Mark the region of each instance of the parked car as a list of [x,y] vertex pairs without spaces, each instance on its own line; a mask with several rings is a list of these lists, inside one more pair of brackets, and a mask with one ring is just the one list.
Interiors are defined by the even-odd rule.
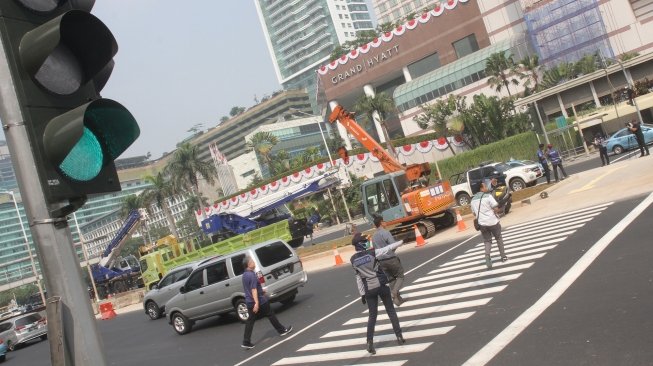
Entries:
[[4,340],[5,339],[0,339],[0,362],[4,362],[6,359],[6,354],[8,350],[8,348]]
[[256,263],[256,272],[263,288],[271,302],[280,302],[286,305],[293,302],[300,287],[307,283],[307,275],[297,254],[286,242],[278,240],[271,240],[230,254],[213,258],[194,269],[179,289],[179,293],[165,304],[167,320],[178,334],[189,333],[195,321],[234,311],[239,319],[244,322],[248,317],[242,278],[245,268],[244,260],[249,255]]
[[[626,128],[622,128],[608,138],[604,143],[609,153],[610,151],[617,155],[622,153],[625,151],[638,148],[638,145],[634,134],[632,134],[630,130]],[[644,135],[645,143],[649,144],[653,143],[653,125],[643,124],[642,127],[642,131]]]
[[38,313],[30,313],[14,317],[1,323],[0,324],[0,339],[4,340],[9,351],[13,351],[17,347],[35,339],[39,338],[43,340],[47,339],[47,319]]
[[[530,172],[534,172],[536,177],[538,179],[543,176],[543,171],[544,173],[543,167],[540,163],[530,160],[510,160],[505,163],[513,168],[517,168],[521,169],[524,174],[528,174]],[[527,183],[527,186],[533,186],[537,184],[537,179]]]
[[179,293],[179,288],[184,284],[183,280],[187,278],[195,267],[201,263],[201,261],[194,262],[185,264],[172,269],[156,284],[152,288],[144,297],[143,302],[145,313],[153,320],[160,318],[165,312],[165,304],[174,296]]

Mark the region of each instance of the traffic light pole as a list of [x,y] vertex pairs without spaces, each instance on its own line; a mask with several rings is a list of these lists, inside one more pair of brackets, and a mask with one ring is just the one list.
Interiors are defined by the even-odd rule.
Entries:
[[[66,218],[52,218],[43,190],[40,184],[35,161],[18,98],[15,82],[10,71],[8,57],[2,40],[0,37],[0,116],[30,227],[45,280],[49,299],[61,298],[59,302],[47,300],[48,308],[59,305],[58,312],[62,316],[47,320],[53,323],[52,328],[56,334],[49,333],[51,361],[52,365],[94,365],[105,366],[106,362],[93,311],[88,296],[87,288],[83,283],[81,271]],[[57,318],[61,319],[61,324],[57,324]]]

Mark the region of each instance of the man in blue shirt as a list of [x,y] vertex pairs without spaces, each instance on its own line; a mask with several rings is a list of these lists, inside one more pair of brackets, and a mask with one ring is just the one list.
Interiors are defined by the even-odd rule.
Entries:
[[562,158],[559,152],[554,148],[552,144],[548,144],[548,149],[546,154],[548,158],[551,162],[553,169],[554,175],[556,182],[559,182],[558,169],[559,167],[562,174],[561,180],[563,180],[568,176],[564,169],[562,162]]
[[251,343],[251,336],[257,315],[266,316],[272,325],[277,331],[282,336],[286,335],[292,331],[292,326],[285,327],[280,323],[271,309],[270,304],[262,288],[257,275],[254,271],[256,266],[255,261],[250,257],[245,258],[246,268],[242,276],[243,286],[245,293],[245,300],[248,310],[248,317],[246,323],[244,337],[241,347],[247,349],[252,349],[255,345]]
[[547,181],[547,184],[550,184],[550,172],[546,155],[543,149],[544,149],[544,144],[539,144],[539,148],[537,152],[537,155],[538,161],[542,166],[544,175]]

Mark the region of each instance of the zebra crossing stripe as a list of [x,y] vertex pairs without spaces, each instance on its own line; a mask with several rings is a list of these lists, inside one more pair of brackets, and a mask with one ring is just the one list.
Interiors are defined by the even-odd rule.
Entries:
[[[404,330],[419,326],[430,325],[467,319],[472,316],[475,312],[464,312],[449,315],[411,320],[406,321],[402,320],[401,325]],[[333,331],[322,336],[319,338],[329,338],[359,334],[366,334],[366,326],[362,327]],[[376,331],[392,330],[392,325],[388,322],[383,324],[378,324],[375,328]]]
[[523,223],[513,225],[509,228],[516,228],[535,225],[536,224],[544,222],[548,222],[552,220],[560,218],[577,216],[579,214],[587,212],[597,211],[601,212],[614,203],[612,202],[594,206],[568,212],[546,217],[544,218],[534,220]]
[[[366,345],[366,337],[358,337],[356,338],[343,339],[335,341],[330,341],[308,344],[298,350],[299,352],[304,351],[324,350],[324,349],[345,347],[355,345]],[[403,335],[405,339],[410,340],[421,338],[441,335],[445,334],[455,327],[450,325],[449,327],[445,327],[428,329],[411,331],[403,331]],[[380,342],[395,341],[397,336],[393,333],[380,335],[374,337],[374,342]]]
[[[516,238],[527,236],[531,236],[537,233],[547,233],[552,230],[549,228],[540,228],[538,229],[529,231],[518,234],[508,235],[505,236],[505,239],[509,239],[513,240]],[[584,226],[584,223],[579,223],[573,222],[571,223],[557,224],[555,231],[567,230],[580,228]]]
[[[566,237],[539,243],[520,246],[519,243],[505,245],[504,248],[507,254],[510,254],[510,257],[538,251],[537,249],[550,245],[554,245],[566,239]],[[445,272],[456,269],[470,266],[476,264],[485,258],[480,254],[484,252],[484,249],[476,252],[467,254],[463,258],[455,260],[455,264],[450,266],[442,266],[428,273],[429,274],[433,274]],[[496,249],[494,247],[492,251],[496,253]]]
[[[316,354],[304,356],[288,357],[282,359],[272,364],[272,366],[284,365],[305,364],[313,362],[323,362],[326,360],[332,361],[354,359],[364,359],[368,357],[372,357],[366,350],[358,350],[354,351],[349,351],[320,354]],[[376,354],[374,357],[389,356],[419,352],[423,351],[433,344],[433,342],[425,342],[427,343],[407,344],[400,346],[376,348]]]
[[[489,279],[485,279],[458,284],[419,291],[410,292],[410,295],[414,297],[457,290],[482,286],[497,283],[509,281],[519,278],[521,275],[521,273],[516,273],[514,274],[506,275],[488,278]],[[401,290],[404,291],[405,287]],[[420,286],[421,289],[424,286]]]
[[[439,312],[462,309],[472,307],[481,306],[487,304],[492,298],[483,298],[481,299],[440,305],[410,310],[398,310],[397,314],[400,319],[404,317],[415,316],[430,314],[435,312]],[[343,325],[347,325],[367,323],[368,316],[363,317],[353,318],[343,324]],[[387,314],[379,314],[376,320],[388,320]]]
[[[434,297],[425,298],[417,300],[416,297],[411,295],[410,293],[406,294],[402,294],[402,298],[407,301],[400,306],[403,309],[420,305],[430,304],[452,300],[465,298],[496,293],[502,291],[507,285],[468,291],[459,293],[443,295]],[[379,307],[379,312],[385,311],[385,307]],[[368,313],[370,311],[365,309],[364,313]]]
[[529,263],[501,268],[493,269],[490,271],[485,271],[477,273],[446,279],[421,283],[417,285],[413,285],[404,287],[403,290],[408,291],[412,289],[417,289],[425,287],[432,287],[443,284],[468,280],[472,280],[477,279],[483,277],[487,277],[494,276],[498,274],[528,269],[535,263],[531,262]]
[[[471,250],[461,255],[456,257],[452,260],[438,267],[439,268],[428,273],[436,273],[466,265],[467,261],[478,260],[479,253],[484,252],[484,246],[479,246],[479,247]],[[506,244],[504,241],[504,250],[512,249],[511,254],[516,250],[535,248],[539,247],[543,245],[555,244],[566,240],[567,236],[564,236],[559,238],[543,241],[531,241],[515,242],[511,244]]]
[[[357,363],[356,366],[401,366],[405,364],[409,360],[403,360],[399,361],[380,362],[376,363]],[[345,365],[348,366],[355,366],[353,365]]]
[[601,214],[601,212],[594,212],[596,213],[585,214],[576,216],[566,217],[562,218],[558,220],[541,223],[534,226],[532,225],[526,228],[522,227],[518,227],[516,228],[512,226],[505,228],[504,233],[509,235],[516,232],[520,232],[534,228],[555,228],[559,225],[563,223],[577,223],[589,221],[595,217]]
[[[429,276],[423,277],[415,281],[417,283],[425,281],[429,281],[435,279],[441,279],[453,276],[455,276],[471,272],[476,272],[480,270],[486,270],[486,266],[483,259],[483,264],[478,264],[481,262],[480,257],[478,263],[470,263],[470,267],[448,272],[443,272]],[[522,257],[518,257],[515,253],[511,253],[510,260],[506,263],[500,262],[494,263],[493,270],[497,268],[510,266],[514,264],[538,259],[546,255],[546,253],[542,253],[534,254]],[[532,251],[547,251],[557,246],[555,245],[535,249]]]

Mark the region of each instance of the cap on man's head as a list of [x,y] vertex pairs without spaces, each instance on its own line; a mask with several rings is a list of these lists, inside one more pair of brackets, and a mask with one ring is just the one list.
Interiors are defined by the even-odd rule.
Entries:
[[548,148],[552,148],[554,146],[552,144],[548,144],[547,146]]
[[368,238],[357,231],[352,239],[352,244],[354,247],[356,251],[361,251],[366,250]]
[[543,148],[544,146],[544,144],[539,144],[539,148]]

